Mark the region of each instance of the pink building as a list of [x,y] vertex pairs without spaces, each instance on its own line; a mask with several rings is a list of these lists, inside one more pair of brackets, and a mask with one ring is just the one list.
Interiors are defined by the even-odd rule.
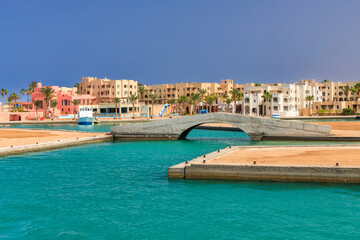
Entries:
[[[78,111],[80,106],[89,105],[97,105],[96,97],[91,95],[83,94],[79,94],[75,93],[77,88],[68,88],[56,86],[48,86],[53,89],[54,89],[55,93],[54,92],[55,97],[52,99],[58,101],[57,106],[55,110],[55,115],[62,115],[73,114],[74,106],[71,102],[74,100],[79,100],[81,105],[77,105],[76,109],[78,113]],[[37,111],[44,113],[46,108],[46,103],[44,100],[44,95],[39,91],[43,88],[41,83],[38,83],[32,94],[31,98],[31,102],[22,102],[21,104],[24,109],[31,111],[35,111],[34,102],[39,100],[43,103]],[[50,109],[51,113],[53,110],[51,107]]]

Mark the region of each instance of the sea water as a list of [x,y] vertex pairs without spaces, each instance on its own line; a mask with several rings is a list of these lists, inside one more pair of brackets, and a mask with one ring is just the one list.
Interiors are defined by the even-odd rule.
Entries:
[[189,140],[173,141],[118,141],[93,144],[15,156],[0,159],[0,239],[358,239],[360,235],[360,186],[354,185],[298,183],[186,180],[167,180],[167,168],[173,165],[230,145],[247,145],[280,144],[280,142],[253,142],[246,139],[245,133],[198,130],[193,130],[189,135]]

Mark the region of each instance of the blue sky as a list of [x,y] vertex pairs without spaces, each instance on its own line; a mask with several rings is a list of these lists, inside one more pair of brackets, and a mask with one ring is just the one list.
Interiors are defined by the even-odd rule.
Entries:
[[173,0],[159,1],[155,0],[107,1],[31,1],[1,0],[0,5],[0,68],[1,86],[13,91],[23,88],[30,81],[40,81],[47,85],[71,86],[85,76],[106,77],[112,79],[133,79],[145,84],[156,84],[182,82],[216,82],[224,78],[232,78],[236,83],[261,82],[267,83],[282,82],[288,83],[307,78],[314,78],[320,81],[324,79],[335,81],[360,80],[360,50],[359,46],[360,28],[360,1],[304,0],[251,0],[247,1],[237,0]]

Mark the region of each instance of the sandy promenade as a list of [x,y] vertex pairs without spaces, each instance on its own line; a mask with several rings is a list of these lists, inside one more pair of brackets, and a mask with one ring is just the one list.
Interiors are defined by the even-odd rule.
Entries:
[[76,132],[68,131],[41,130],[12,129],[0,128],[0,148],[4,148],[14,146],[21,146],[39,143],[44,143],[55,142],[65,140],[72,140],[90,137],[94,136],[101,136],[105,134],[103,133]]
[[259,147],[245,148],[236,148],[233,150],[219,155],[206,162],[208,164],[250,164],[252,165],[255,160],[257,165],[271,165],[302,166],[306,165],[311,166],[335,166],[337,162],[341,166],[360,167],[360,146],[326,146],[322,147],[267,147],[263,148]]

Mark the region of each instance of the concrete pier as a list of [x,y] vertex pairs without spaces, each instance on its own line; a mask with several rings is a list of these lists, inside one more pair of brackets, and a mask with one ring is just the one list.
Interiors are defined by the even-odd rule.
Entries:
[[[208,179],[237,180],[274,181],[307,182],[357,183],[360,183],[360,159],[358,158],[360,151],[360,146],[321,146],[316,147],[308,146],[270,147],[233,147],[224,149],[200,156],[190,161],[184,162],[168,168],[168,177],[171,179]],[[309,155],[308,160],[303,156]],[[279,158],[275,157],[279,152]],[[330,153],[324,156],[323,153]]]

